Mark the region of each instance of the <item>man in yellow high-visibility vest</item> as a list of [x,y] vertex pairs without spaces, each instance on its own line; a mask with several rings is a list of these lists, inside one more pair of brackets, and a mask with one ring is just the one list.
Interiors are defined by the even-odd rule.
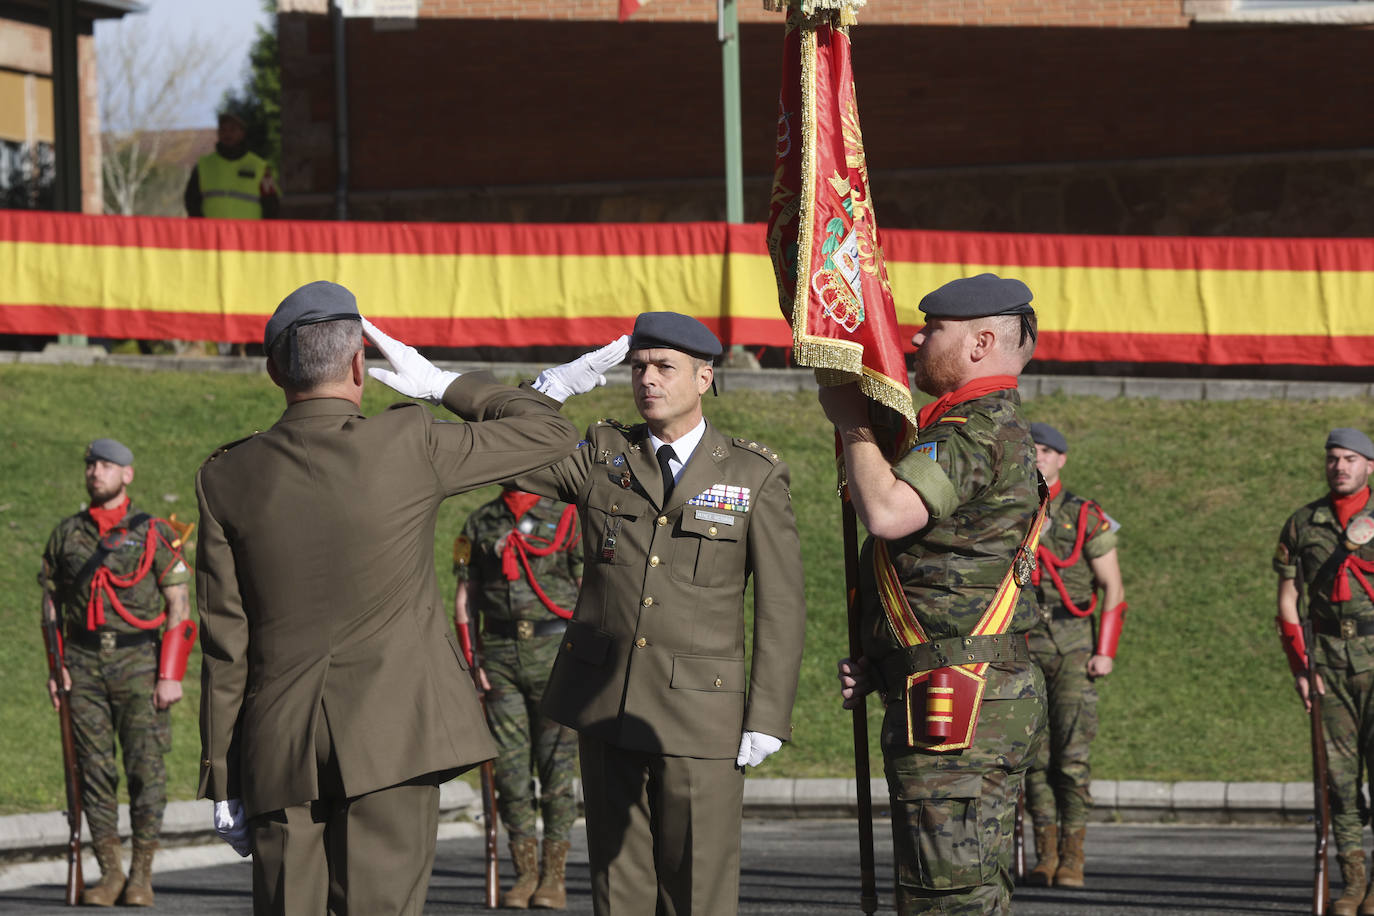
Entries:
[[201,157],[190,175],[184,194],[184,201],[188,216],[236,219],[269,219],[278,217],[280,201],[270,165],[261,157],[247,149],[245,125],[237,115],[226,112],[218,116],[218,141],[214,151]]

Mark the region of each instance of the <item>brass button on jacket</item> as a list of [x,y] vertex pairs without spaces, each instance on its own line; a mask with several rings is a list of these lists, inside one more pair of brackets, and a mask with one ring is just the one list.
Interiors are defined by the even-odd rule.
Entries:
[[640,648],[644,648],[647,644],[646,638],[642,637],[637,638],[635,642],[636,647]]

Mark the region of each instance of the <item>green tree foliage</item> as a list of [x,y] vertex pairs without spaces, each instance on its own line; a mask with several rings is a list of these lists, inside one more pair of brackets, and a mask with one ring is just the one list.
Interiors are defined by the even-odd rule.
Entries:
[[246,127],[246,142],[249,149],[264,157],[271,165],[274,174],[280,175],[281,133],[281,87],[276,22],[277,0],[263,0],[263,9],[273,17],[269,26],[258,26],[242,85],[236,89],[227,90],[221,104],[221,111],[231,112],[242,118]]

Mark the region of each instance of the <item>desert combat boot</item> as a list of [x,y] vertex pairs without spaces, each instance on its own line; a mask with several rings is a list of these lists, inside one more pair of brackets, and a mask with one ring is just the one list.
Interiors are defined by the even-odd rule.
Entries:
[[525,909],[529,907],[531,897],[535,891],[539,880],[538,853],[538,840],[534,837],[523,837],[510,840],[510,849],[516,873],[516,882],[501,896],[501,908]]
[[1084,853],[1085,827],[1080,827],[1074,830],[1064,831],[1061,837],[1059,853],[1059,865],[1055,873],[1054,885],[1061,887],[1080,888],[1084,886]]
[[93,844],[96,857],[101,869],[101,879],[99,883],[86,888],[81,895],[81,904],[85,906],[112,906],[117,902],[126,883],[121,861],[122,851],[118,837],[110,837],[97,840]]
[[1341,896],[1331,901],[1330,916],[1358,916],[1358,911],[1365,896],[1366,880],[1366,870],[1362,848],[1339,854],[1339,861],[1344,887]]
[[553,841],[547,839],[543,840],[543,855],[540,881],[537,889],[529,902],[532,908],[564,909],[566,905],[566,892],[565,881],[566,859],[570,844],[568,841]]
[[151,884],[152,863],[158,842],[141,842],[135,838],[133,842],[132,860],[128,881],[125,886],[122,903],[126,906],[154,906],[154,894]]
[[1034,886],[1052,886],[1059,863],[1059,828],[1052,824],[1041,827],[1034,827],[1034,841],[1037,863],[1026,879],[1028,884]]

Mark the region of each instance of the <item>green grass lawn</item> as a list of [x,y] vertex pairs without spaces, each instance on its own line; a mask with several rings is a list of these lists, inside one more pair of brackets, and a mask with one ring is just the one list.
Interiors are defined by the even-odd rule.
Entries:
[[[1307,730],[1274,634],[1274,578],[1269,562],[1279,527],[1293,508],[1323,493],[1322,442],[1331,426],[1371,427],[1368,404],[1353,400],[1300,402],[1183,402],[1054,396],[1029,402],[1029,418],[1054,423],[1072,445],[1063,477],[1068,488],[1095,498],[1123,525],[1121,559],[1130,609],[1114,674],[1100,685],[1101,732],[1094,749],[1095,775],[1102,778],[1257,780],[1307,779]],[[11,365],[0,367],[0,479],[6,481],[0,503],[0,665],[6,688],[0,700],[0,814],[62,807],[57,720],[48,705],[35,576],[43,544],[58,518],[78,510],[84,499],[81,450],[93,438],[113,435],[137,455],[133,500],[152,512],[196,518],[193,472],[215,446],[271,425],[282,409],[279,394],[263,375],[189,374],[122,369]],[[850,722],[836,702],[834,665],[846,648],[842,563],[832,435],[812,395],[731,391],[706,403],[707,416],[726,433],[747,435],[776,449],[791,466],[794,502],[805,556],[808,632],[793,742],[758,771],[763,776],[851,776]],[[192,798],[197,774],[198,652],[186,677],[186,699],[174,710],[174,747],[169,762],[172,798]],[[468,511],[495,493],[492,488],[454,498],[441,509],[435,555],[446,600],[451,600],[450,547]],[[574,399],[567,412],[580,427],[601,416],[636,418],[624,386]],[[363,407],[370,414],[398,398],[372,384]]]

